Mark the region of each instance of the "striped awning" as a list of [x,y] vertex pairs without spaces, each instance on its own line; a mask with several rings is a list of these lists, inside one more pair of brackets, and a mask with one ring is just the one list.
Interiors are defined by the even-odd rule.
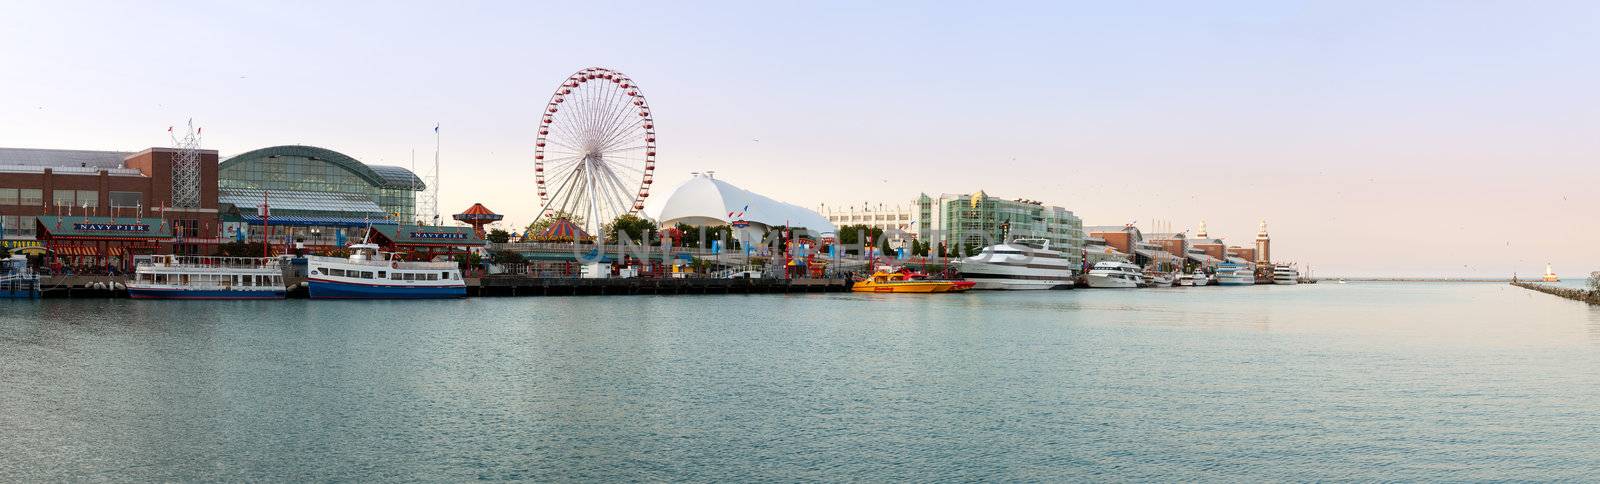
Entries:
[[127,254],[126,249],[122,247],[108,247],[103,253],[99,247],[93,246],[55,246],[50,249],[58,256],[83,257],[120,257]]
[[562,241],[588,240],[593,238],[581,228],[566,218],[562,218],[556,220],[548,227],[535,236],[534,240],[547,242]]

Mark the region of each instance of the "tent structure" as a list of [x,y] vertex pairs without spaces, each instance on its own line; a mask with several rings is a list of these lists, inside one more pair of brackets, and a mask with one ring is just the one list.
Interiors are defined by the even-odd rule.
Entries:
[[785,226],[808,229],[815,235],[833,235],[837,228],[823,216],[809,209],[775,200],[739,187],[705,174],[698,174],[672,190],[666,198],[650,198],[644,210],[664,228],[680,223],[696,226],[713,226],[730,225],[738,229],[748,228],[758,233],[774,227]]
[[568,218],[561,218],[556,220],[547,228],[530,238],[535,242],[567,242],[592,240],[593,237]]

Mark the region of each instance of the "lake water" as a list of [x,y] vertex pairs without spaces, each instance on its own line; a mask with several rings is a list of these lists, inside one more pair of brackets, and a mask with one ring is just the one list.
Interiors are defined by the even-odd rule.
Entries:
[[524,298],[421,302],[205,302],[102,300],[0,301],[0,481],[67,480],[608,480],[1307,480],[1346,479],[1552,480],[1600,478],[1600,309],[1504,284],[1322,283],[1317,285],[925,295],[810,295]]

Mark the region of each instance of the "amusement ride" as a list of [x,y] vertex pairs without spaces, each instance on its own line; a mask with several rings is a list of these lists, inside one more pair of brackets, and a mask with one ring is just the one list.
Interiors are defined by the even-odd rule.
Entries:
[[563,81],[550,98],[541,117],[535,151],[537,189],[542,205],[538,217],[567,220],[589,234],[603,234],[602,227],[621,215],[634,214],[643,209],[653,178],[656,156],[656,135],[649,105],[636,82],[621,72],[601,67],[589,67],[576,72]]

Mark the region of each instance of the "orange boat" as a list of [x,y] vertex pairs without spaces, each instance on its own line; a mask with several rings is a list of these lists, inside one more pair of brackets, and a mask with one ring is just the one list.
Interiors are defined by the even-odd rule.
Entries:
[[972,281],[927,279],[917,274],[905,272],[888,272],[879,270],[868,278],[855,282],[851,290],[855,292],[890,293],[940,293],[965,291],[970,289],[977,283]]

